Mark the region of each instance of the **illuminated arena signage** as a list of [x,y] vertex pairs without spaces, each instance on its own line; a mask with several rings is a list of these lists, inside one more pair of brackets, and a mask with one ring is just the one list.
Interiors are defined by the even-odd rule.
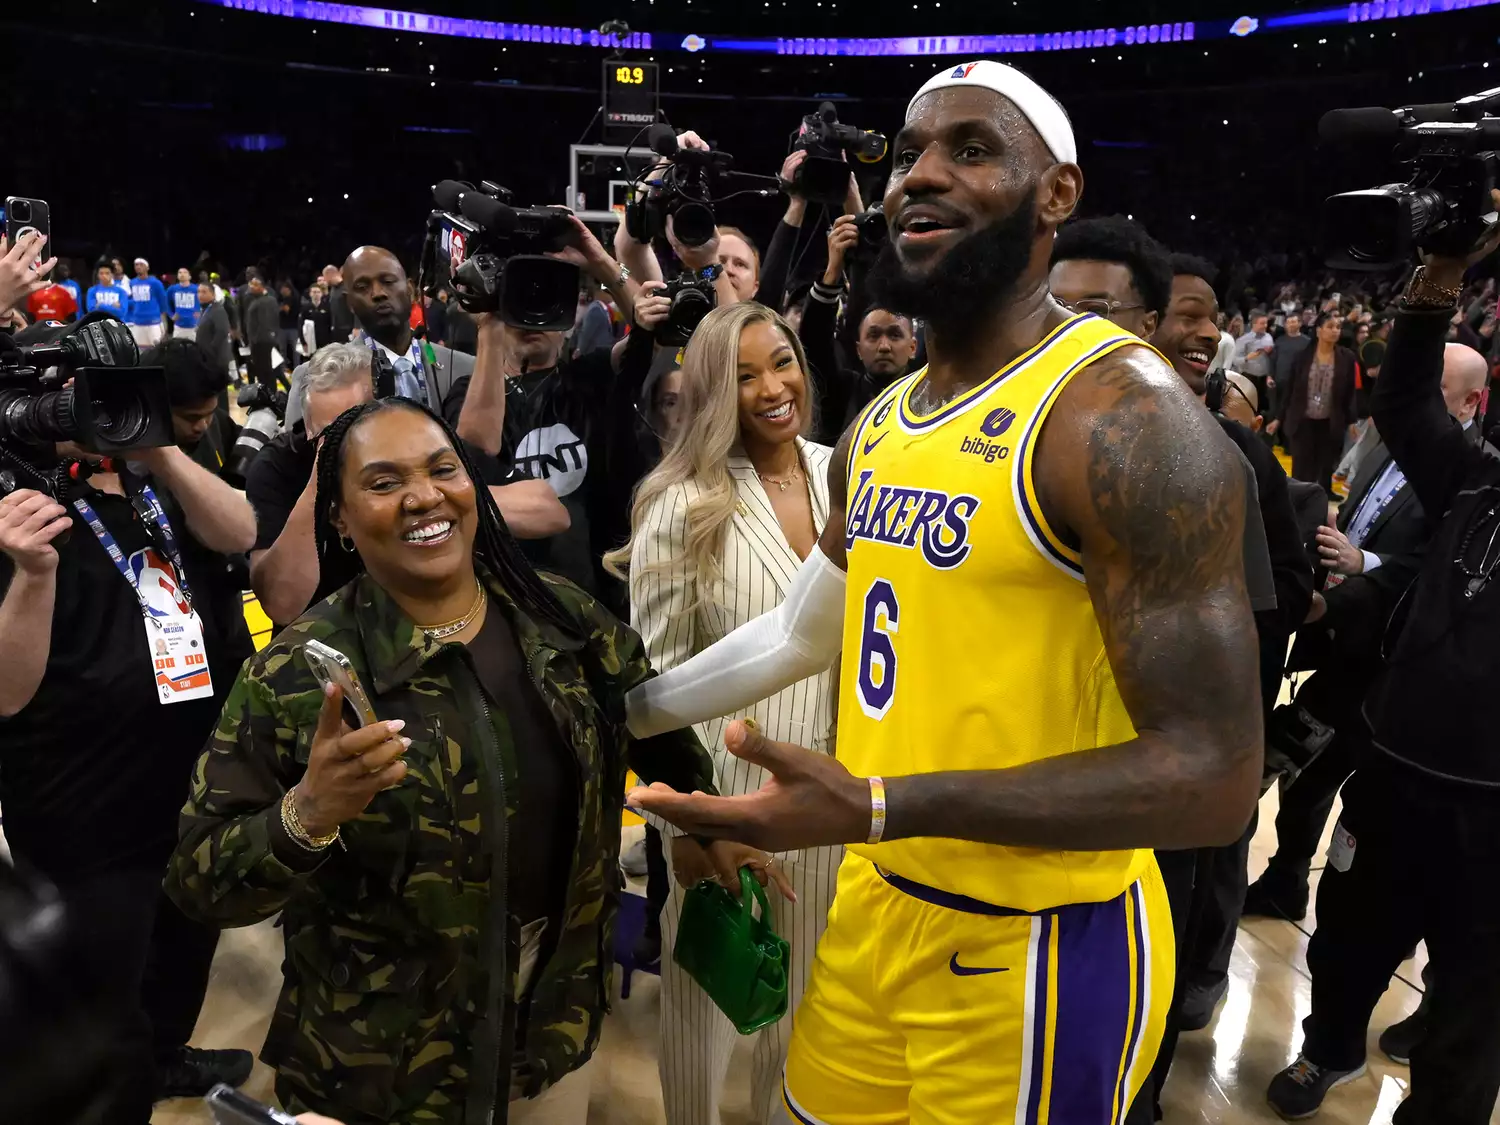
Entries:
[[1273,15],[1035,33],[952,35],[887,38],[794,37],[747,39],[660,32],[634,32],[624,37],[578,28],[471,19],[312,0],[198,0],[203,3],[234,10],[390,31],[591,49],[645,49],[829,56],[954,56],[995,55],[1151,45],[1253,35],[1318,25],[1360,24],[1500,5],[1500,0],[1363,0],[1318,10]]

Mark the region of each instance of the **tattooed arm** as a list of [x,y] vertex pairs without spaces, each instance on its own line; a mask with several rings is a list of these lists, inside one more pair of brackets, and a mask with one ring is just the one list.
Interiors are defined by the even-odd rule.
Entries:
[[934,835],[1014,845],[1077,849],[1179,848],[1230,843],[1239,837],[1253,809],[1261,773],[1262,734],[1256,635],[1242,570],[1243,477],[1222,434],[1169,367],[1142,349],[1126,348],[1105,357],[1072,379],[1044,427],[1037,451],[1037,479],[1044,511],[1055,527],[1072,529],[1081,544],[1086,580],[1116,681],[1138,736],[1126,742],[998,771],[941,773],[889,779],[886,839]]

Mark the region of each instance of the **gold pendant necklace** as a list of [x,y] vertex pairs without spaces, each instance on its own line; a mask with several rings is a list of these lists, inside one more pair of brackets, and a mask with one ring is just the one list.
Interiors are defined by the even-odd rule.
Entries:
[[450,621],[430,626],[418,626],[422,631],[429,642],[444,639],[462,632],[471,625],[485,604],[485,594],[482,584],[476,576],[476,599],[464,615]]
[[801,478],[800,468],[794,467],[787,478],[777,478],[757,472],[757,476],[763,483],[777,485],[779,492],[785,492],[788,487]]

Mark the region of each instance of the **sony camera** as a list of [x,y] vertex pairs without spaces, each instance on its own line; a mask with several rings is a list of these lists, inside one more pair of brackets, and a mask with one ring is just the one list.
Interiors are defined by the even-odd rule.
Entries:
[[834,205],[842,203],[848,194],[850,167],[845,155],[851,155],[863,163],[879,163],[887,153],[888,141],[884,135],[840,123],[834,105],[824,100],[816,113],[804,116],[799,129],[792,139],[791,151],[806,150],[808,154],[796,172],[790,190],[811,201]]
[[[674,235],[684,246],[697,247],[709,242],[715,234],[714,192],[732,171],[733,158],[729,153],[681,147],[671,126],[659,122],[648,130],[648,143],[652,151],[665,158],[667,163],[655,181],[636,183],[625,209],[626,232],[639,243],[650,243],[665,236],[668,218],[672,219]],[[645,173],[650,178],[655,169]]]
[[671,303],[668,317],[656,331],[655,338],[658,343],[671,346],[685,345],[699,324],[716,306],[715,280],[721,267],[715,265],[699,270],[687,270],[667,283],[663,295],[669,298]]
[[138,367],[139,351],[128,327],[102,311],[69,326],[37,325],[16,336],[17,347],[0,353],[0,445],[46,449],[49,455],[54,442],[73,442],[89,452],[101,454],[172,445],[175,441],[165,375],[160,367]]
[[233,484],[242,489],[250,465],[263,448],[281,432],[288,403],[287,393],[279,390],[273,393],[257,382],[244,387],[237,393],[238,406],[247,413],[247,418],[229,455],[224,470],[224,476]]
[[1391,269],[1408,261],[1418,248],[1441,255],[1463,256],[1497,220],[1489,194],[1500,182],[1500,94],[1500,87],[1450,103],[1419,105],[1393,110],[1371,107],[1330,111],[1319,122],[1320,140],[1383,156],[1387,153],[1408,170],[1408,181],[1330,196],[1323,205],[1323,223],[1326,264],[1336,269],[1367,270]]
[[[472,313],[496,313],[508,324],[533,331],[559,331],[571,328],[575,320],[580,280],[577,266],[548,256],[573,243],[574,233],[570,211],[561,207],[512,208],[508,190],[488,180],[475,185],[447,179],[434,188],[435,210],[429,215],[427,236],[419,269],[419,289],[434,296],[445,279],[463,310]],[[439,267],[439,249],[446,258],[446,268]]]

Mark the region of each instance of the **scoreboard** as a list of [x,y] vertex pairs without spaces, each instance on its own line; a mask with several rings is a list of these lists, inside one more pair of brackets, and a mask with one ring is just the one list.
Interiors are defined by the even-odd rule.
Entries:
[[613,59],[603,62],[602,113],[606,139],[622,139],[628,141],[643,129],[657,121],[659,78],[658,64]]

